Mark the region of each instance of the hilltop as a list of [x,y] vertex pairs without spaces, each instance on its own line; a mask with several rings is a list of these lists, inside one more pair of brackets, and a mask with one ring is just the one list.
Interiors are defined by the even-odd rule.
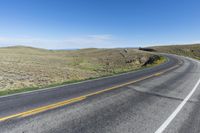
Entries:
[[14,90],[18,90],[26,88],[38,88],[45,87],[51,85],[67,83],[82,80],[100,77],[113,74],[130,71],[136,70],[146,66],[152,65],[160,63],[164,60],[159,56],[140,51],[136,49],[124,49],[120,48],[114,49],[95,49],[97,48],[74,50],[51,50],[41,49],[29,47],[19,46],[9,47],[0,48],[0,84],[0,91],[7,91],[8,94]]
[[200,44],[193,44],[189,45],[174,45],[164,46],[160,46],[148,47],[151,49],[155,50],[157,52],[169,53],[173,54],[182,55],[198,59],[200,59]]

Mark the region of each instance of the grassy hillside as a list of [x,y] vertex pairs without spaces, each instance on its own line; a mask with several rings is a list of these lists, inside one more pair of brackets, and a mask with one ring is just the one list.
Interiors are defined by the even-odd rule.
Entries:
[[177,45],[165,46],[161,46],[151,47],[151,49],[153,49],[159,52],[171,53],[174,54],[187,56],[198,59],[200,60],[200,44],[195,44],[191,45]]
[[10,93],[16,90],[22,89],[44,87],[51,85],[59,84],[81,80],[99,77],[133,70],[139,69],[142,67],[159,63],[163,61],[159,56],[151,55],[147,53],[133,49],[95,49],[69,50],[60,50],[58,51],[54,50],[50,50],[40,49],[28,47],[17,46],[13,47],[0,48],[0,92]]

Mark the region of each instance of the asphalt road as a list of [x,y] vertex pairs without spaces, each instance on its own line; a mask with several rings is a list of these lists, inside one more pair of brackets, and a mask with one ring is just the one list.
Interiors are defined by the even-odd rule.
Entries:
[[38,133],[42,132],[47,133],[132,133],[159,133],[163,132],[170,133],[200,133],[200,79],[200,63],[194,60],[188,58],[171,55],[166,55],[170,60],[166,63],[155,67],[101,79],[74,84],[62,86],[54,88],[8,96],[6,97],[0,97],[0,133]]

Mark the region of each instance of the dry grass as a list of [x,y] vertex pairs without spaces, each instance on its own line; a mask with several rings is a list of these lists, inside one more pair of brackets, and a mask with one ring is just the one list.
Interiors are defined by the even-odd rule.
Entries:
[[62,50],[58,51],[33,48],[27,47],[18,46],[12,47],[0,48],[0,91],[21,89],[29,87],[42,87],[47,86],[53,84],[59,84],[67,81],[80,80],[91,78],[99,77],[116,73],[124,72],[138,69],[146,63],[153,55],[134,49],[87,49],[68,51]]
[[200,44],[194,44],[192,45],[176,45],[166,46],[162,46],[150,47],[153,49],[159,52],[170,53],[174,54],[187,56],[198,59],[200,60]]

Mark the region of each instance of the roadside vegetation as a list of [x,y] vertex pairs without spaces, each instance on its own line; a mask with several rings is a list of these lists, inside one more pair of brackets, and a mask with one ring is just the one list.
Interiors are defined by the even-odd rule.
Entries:
[[37,89],[52,86],[75,82],[83,80],[96,78],[125,72],[137,70],[146,67],[148,67],[159,64],[164,62],[166,60],[164,58],[157,55],[150,54],[146,52],[135,49],[97,49],[93,48],[89,49],[73,50],[48,50],[29,47],[16,46],[14,47],[10,47],[0,48],[0,95],[2,95],[24,91]]
[[200,44],[195,44],[191,45],[179,45],[163,46],[159,46],[147,48],[152,50],[154,50],[152,51],[159,52],[168,53],[180,55],[191,57],[197,59],[199,59],[200,61]]

